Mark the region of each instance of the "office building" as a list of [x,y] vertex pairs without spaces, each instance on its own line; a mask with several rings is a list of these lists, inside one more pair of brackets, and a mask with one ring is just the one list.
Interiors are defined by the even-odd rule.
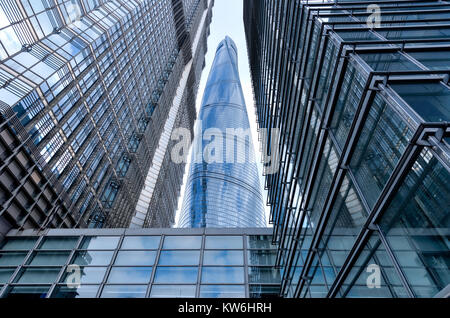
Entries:
[[183,126],[192,130],[195,117],[195,103],[197,87],[203,65],[213,1],[201,0],[128,0],[74,0],[70,1],[12,0],[0,0],[0,237],[10,229],[30,229],[92,227],[168,227],[173,224],[184,166],[172,164],[167,155],[172,127]]
[[0,298],[128,298],[161,297],[210,298],[275,297],[279,294],[280,274],[273,266],[277,250],[271,243],[271,229],[266,228],[212,229],[176,229],[51,229],[44,232],[11,230],[0,246]]
[[204,227],[224,227],[228,228],[245,227],[265,227],[265,217],[258,173],[253,151],[247,112],[239,77],[237,47],[230,37],[226,37],[217,47],[216,53],[204,91],[199,117],[201,123],[197,125],[188,179],[179,221],[179,227],[189,228]]
[[268,202],[271,206],[270,222],[274,224],[273,241],[279,245],[276,264],[282,267],[281,295],[285,297],[444,297],[450,294],[449,246],[450,176],[450,1],[310,1],[244,0],[244,19],[259,128],[280,128],[279,172],[266,175],[265,185],[268,189]]

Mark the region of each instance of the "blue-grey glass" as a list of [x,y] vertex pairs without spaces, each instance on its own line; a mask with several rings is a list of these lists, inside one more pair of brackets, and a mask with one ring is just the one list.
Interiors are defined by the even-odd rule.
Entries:
[[200,261],[200,251],[161,251],[158,265],[198,265]]
[[6,297],[9,298],[45,298],[50,287],[50,285],[48,286],[15,286],[9,289]]
[[123,241],[122,244],[121,249],[155,249],[159,248],[160,236],[126,236]]
[[0,268],[0,284],[7,283],[14,272],[15,268]]
[[449,219],[450,173],[428,149],[425,147],[380,220],[380,226],[386,234],[387,240],[413,292],[416,297],[432,297],[450,283],[450,245],[448,237]]
[[[106,272],[107,267],[80,267],[80,283],[83,284],[97,284],[102,282]],[[69,267],[68,267],[66,271],[62,277],[60,282],[63,283],[72,283],[72,274],[74,273],[73,268]]]
[[250,250],[252,251],[248,251],[248,263],[251,265],[263,265],[274,266],[277,254],[278,253],[274,250]]
[[243,237],[241,236],[206,236],[205,241],[205,249],[242,249],[243,247]]
[[27,284],[50,284],[55,282],[60,271],[60,268],[47,268],[43,267],[41,268],[29,268],[25,269],[20,273],[16,276],[15,281],[16,283]]
[[147,287],[146,285],[105,285],[105,286],[100,297],[103,298],[144,298],[146,293]]
[[53,298],[95,298],[98,291],[99,285],[81,285],[79,286],[74,288],[70,288],[67,286],[56,286],[51,296]]
[[200,288],[200,297],[205,298],[245,298],[245,287],[242,285],[202,285]]
[[155,261],[156,253],[156,251],[119,251],[115,260],[114,264],[117,265],[153,265]]
[[150,280],[152,269],[152,267],[112,267],[111,271],[110,271],[108,279],[108,283],[122,283],[122,284],[126,283],[130,284],[131,283],[148,283]]
[[274,249],[278,246],[272,244],[272,236],[270,235],[251,235],[247,237],[247,248],[254,249]]
[[219,250],[221,251],[204,251],[203,261],[203,265],[244,265],[243,252],[239,251]]
[[30,258],[27,263],[29,265],[64,265],[66,262],[70,254],[70,252],[35,252]]
[[250,285],[249,288],[249,297],[252,298],[257,298],[259,299],[263,297],[269,297],[267,296],[275,297],[279,297],[280,290],[280,286],[278,285]]
[[202,267],[202,276],[201,283],[234,284],[240,284],[244,283],[244,267]]
[[201,247],[202,236],[165,236],[164,240],[163,249],[200,249]]
[[28,254],[25,252],[3,252],[5,253],[0,253],[0,266],[5,266],[14,265],[12,266],[20,265],[23,261],[25,257]]
[[85,237],[81,245],[80,249],[114,249],[116,248],[119,241],[119,237],[113,236],[102,236],[98,237],[93,236],[93,237]]
[[158,267],[155,274],[154,283],[164,283],[185,284],[192,284],[197,282],[198,271],[198,267]]
[[77,237],[46,237],[40,245],[39,249],[58,249],[62,250],[66,249],[69,250],[74,249],[76,245],[79,238]]
[[153,298],[195,298],[196,285],[153,285],[151,290],[150,297]]
[[2,251],[3,250],[28,250],[32,248],[36,242],[37,238],[33,237],[34,238],[7,238],[1,246]]
[[280,282],[280,274],[279,270],[273,267],[249,267],[248,269],[249,281],[251,283],[271,283],[276,284]]
[[[225,136],[228,129],[249,129],[249,123],[237,65],[237,49],[235,43],[227,36],[218,46],[215,57],[205,88],[199,116],[201,124],[197,126],[196,135],[185,194],[179,222],[180,227],[194,228],[199,227],[262,227],[266,225],[258,172],[253,151],[253,145],[249,134],[235,138],[229,135],[229,142]],[[214,135],[210,129],[215,129]]]
[[411,107],[415,111],[427,122],[444,122],[450,120],[450,89],[441,83],[409,83],[405,84],[392,84],[390,85]]
[[72,261],[71,260],[71,264],[84,265],[109,265],[111,261],[113,255],[113,251],[80,251],[76,252]]

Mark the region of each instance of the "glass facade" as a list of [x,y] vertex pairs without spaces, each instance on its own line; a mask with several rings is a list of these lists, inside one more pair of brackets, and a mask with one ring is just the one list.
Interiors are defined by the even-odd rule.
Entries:
[[[278,173],[266,175],[265,183],[271,208],[270,221],[274,223],[273,240],[280,246],[275,256],[277,265],[282,267],[281,295],[287,297],[428,297],[448,295],[450,286],[449,236],[450,190],[450,117],[449,54],[450,34],[448,29],[450,1],[340,1],[335,3],[318,1],[260,1],[246,0],[244,4],[244,20],[259,124],[260,128],[278,128],[282,131],[279,149],[280,166]],[[367,9],[373,3],[380,8],[380,25],[371,26],[373,12]]]
[[[237,60],[237,48],[235,43],[227,36],[218,46],[213,64],[206,84],[199,116],[201,122],[197,127],[196,136],[186,189],[179,222],[179,226],[185,228],[208,227],[262,227],[266,226],[263,204],[258,173],[253,151],[253,145],[251,139],[249,122],[238,71]],[[216,293],[211,290],[204,293]]]
[[[140,192],[147,181],[145,176],[152,166],[150,178],[155,188],[146,208],[151,208],[153,213],[133,223],[147,227],[155,226],[168,227],[173,223],[184,168],[183,164],[174,164],[166,158],[167,147],[162,147],[160,139],[171,133],[168,123],[192,129],[194,121],[196,89],[202,69],[213,1],[199,0],[147,0],[143,1],[101,0],[66,0],[62,1],[26,0],[0,0],[0,115],[0,233],[6,233],[9,228],[23,229],[57,227],[128,227],[136,210]],[[181,102],[174,105],[175,95]]]
[[[276,247],[271,244],[271,229],[264,228],[243,229],[118,229],[50,230],[44,235],[26,235],[12,231],[0,245],[0,297],[45,298],[124,298],[166,297],[209,298],[278,297],[280,285],[280,271],[274,268]],[[78,269],[78,279],[73,278]]]

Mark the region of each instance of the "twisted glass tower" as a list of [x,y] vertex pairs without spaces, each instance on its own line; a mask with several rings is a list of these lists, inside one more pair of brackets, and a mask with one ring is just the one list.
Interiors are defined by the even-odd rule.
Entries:
[[237,66],[237,49],[235,43],[227,36],[218,46],[214,60],[205,89],[199,116],[200,122],[196,129],[196,136],[185,195],[179,223],[180,227],[261,227],[265,226],[263,203],[257,169],[253,154],[253,145],[251,141],[248,118]]

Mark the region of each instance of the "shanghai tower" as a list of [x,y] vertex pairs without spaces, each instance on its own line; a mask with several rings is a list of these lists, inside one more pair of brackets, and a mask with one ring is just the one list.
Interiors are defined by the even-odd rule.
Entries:
[[254,157],[246,108],[237,65],[238,59],[237,48],[234,42],[228,36],[218,46],[205,88],[199,116],[199,124],[197,125],[187,185],[179,222],[179,226],[185,228],[214,227],[264,227],[266,222],[264,212],[257,167]]

